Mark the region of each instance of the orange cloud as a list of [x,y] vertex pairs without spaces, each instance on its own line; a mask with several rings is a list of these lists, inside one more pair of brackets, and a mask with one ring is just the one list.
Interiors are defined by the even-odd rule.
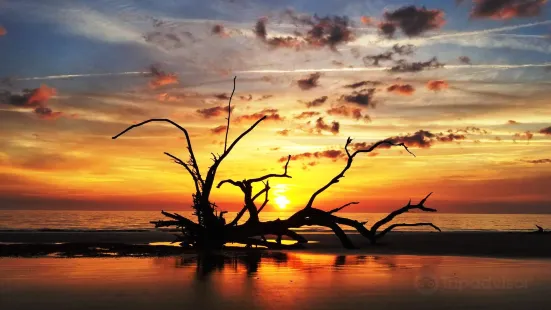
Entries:
[[2,26],[0,26],[0,36],[3,36],[7,34],[7,30]]
[[30,94],[26,103],[28,105],[33,105],[33,103],[42,104],[56,94],[56,89],[52,88],[49,87],[45,85],[41,85],[40,88],[34,89]]
[[539,133],[546,135],[551,135],[551,125],[550,127],[544,128],[540,130],[539,129]]
[[471,13],[471,17],[478,18],[488,18],[498,20],[504,20],[519,17],[533,17],[538,16],[543,12],[543,8],[547,1],[548,0],[474,0],[474,5]]
[[426,86],[429,90],[436,91],[440,91],[449,87],[449,85],[446,81],[440,80],[432,80],[428,82],[427,82]]
[[372,25],[373,23],[373,22],[372,18],[371,18],[367,16],[361,16],[360,21],[361,19],[362,24],[367,25]]
[[350,117],[356,120],[358,120],[362,119],[367,122],[371,121],[370,117],[367,115],[362,115],[362,110],[359,108],[351,107],[343,105],[339,105],[341,106],[334,106],[330,109],[326,111],[328,115],[338,115],[343,116]]
[[387,90],[389,92],[398,93],[396,94],[404,95],[408,96],[413,94],[415,92],[415,88],[412,85],[408,84],[395,84],[388,87]]
[[234,121],[237,123],[244,121],[255,121],[259,119],[264,116],[266,116],[266,121],[282,121],[286,118],[284,117],[283,117],[279,114],[277,109],[264,109],[262,111],[248,115],[242,115],[235,118]]
[[209,130],[214,134],[218,134],[225,133],[227,128],[227,126],[226,125],[222,125],[211,129]]
[[[216,106],[216,107],[201,109],[196,110],[196,112],[200,114],[201,116],[205,118],[218,117],[223,115],[227,115],[228,111],[228,107],[226,106]],[[230,110],[233,111],[233,105]]]
[[153,80],[149,82],[149,86],[154,89],[162,86],[179,83],[179,81],[176,75],[174,74],[167,73],[158,69],[157,67],[153,66],[149,69],[151,70],[151,75],[153,78]]

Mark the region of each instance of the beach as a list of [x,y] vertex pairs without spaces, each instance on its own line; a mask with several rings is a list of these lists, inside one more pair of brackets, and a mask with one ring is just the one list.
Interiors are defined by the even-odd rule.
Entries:
[[[313,253],[393,254],[483,256],[494,257],[516,257],[551,258],[551,234],[541,234],[526,232],[394,232],[389,234],[376,245],[372,245],[359,234],[349,234],[351,240],[359,248],[354,250],[344,250],[339,241],[334,235],[327,233],[304,233],[309,242],[304,249]],[[0,233],[0,256],[18,255],[16,250],[8,252],[8,249],[22,243],[31,244],[76,243],[92,246],[104,246],[111,243],[116,244],[145,245],[152,243],[159,246],[166,246],[175,239],[172,233],[156,231],[138,231],[132,232],[110,231],[79,232],[71,231],[5,231]],[[169,255],[175,250],[171,248]]]

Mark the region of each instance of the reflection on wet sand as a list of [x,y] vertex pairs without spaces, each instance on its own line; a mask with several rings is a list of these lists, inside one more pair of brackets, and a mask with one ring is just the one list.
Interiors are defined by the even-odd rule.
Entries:
[[475,307],[509,309],[545,304],[551,301],[547,293],[551,284],[551,261],[541,260],[522,260],[457,257],[383,255],[384,256],[269,252],[254,251],[205,255],[187,255],[179,257],[151,258],[82,258],[62,259],[58,258],[0,259],[0,309],[33,309],[38,307],[50,309],[159,309],[163,308],[224,309],[358,309],[362,308],[409,309],[463,309]]

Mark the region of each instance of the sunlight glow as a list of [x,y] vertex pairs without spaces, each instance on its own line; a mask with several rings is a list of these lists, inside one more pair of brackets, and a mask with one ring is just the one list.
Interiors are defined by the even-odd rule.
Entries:
[[285,196],[278,196],[275,198],[275,202],[279,209],[285,209],[290,202]]

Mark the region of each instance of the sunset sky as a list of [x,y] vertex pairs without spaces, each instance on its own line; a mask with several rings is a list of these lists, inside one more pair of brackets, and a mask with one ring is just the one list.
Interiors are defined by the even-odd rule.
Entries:
[[[0,209],[189,210],[194,185],[185,170],[162,153],[169,152],[186,160],[188,156],[182,133],[168,124],[154,123],[135,129],[116,140],[110,138],[134,123],[151,118],[169,118],[188,129],[200,166],[205,172],[212,162],[210,153],[222,153],[228,98],[237,75],[229,137],[231,141],[263,115],[269,116],[233,150],[221,166],[216,180],[250,178],[283,171],[281,158],[292,155],[288,173],[294,178],[271,180],[272,189],[267,211],[275,211],[288,199],[287,211],[303,207],[311,194],[338,173],[345,164],[343,149],[347,137],[352,137],[357,147],[385,139],[406,143],[417,158],[396,147],[359,155],[343,180],[317,198],[316,207],[330,209],[353,200],[361,203],[348,208],[349,212],[386,211],[434,192],[428,205],[442,212],[491,213],[551,213],[551,8],[545,0],[461,1],[328,0],[290,1],[95,0],[53,1],[5,0],[0,3]],[[235,187],[225,186],[215,192],[211,198],[225,210],[234,211],[242,207],[242,193]]]

